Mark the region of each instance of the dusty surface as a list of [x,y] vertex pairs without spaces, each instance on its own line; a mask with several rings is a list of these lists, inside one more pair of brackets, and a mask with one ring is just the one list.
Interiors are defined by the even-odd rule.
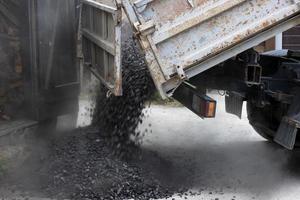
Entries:
[[[149,116],[139,128],[143,132],[147,129],[142,148],[148,150],[156,152],[159,157],[168,161],[166,165],[162,162],[158,168],[171,169],[164,177],[165,181],[178,187],[189,188],[188,192],[173,196],[168,199],[217,200],[249,200],[253,199],[264,200],[286,200],[297,199],[300,195],[300,154],[299,150],[292,152],[283,149],[266,141],[257,134],[248,123],[245,108],[243,111],[243,116],[241,120],[232,115],[225,113],[224,108],[224,102],[222,97],[214,95],[212,96],[218,100],[218,109],[216,119],[210,119],[202,120],[185,108],[181,107],[157,106],[153,106],[148,110]],[[85,124],[89,124],[89,119],[82,116],[79,122]],[[88,105],[82,100],[81,105]]]
[[146,150],[140,151],[137,149],[131,151],[136,153],[125,160],[118,157],[114,154],[112,149],[107,145],[104,137],[94,128],[85,128],[58,135],[46,141],[42,138],[37,139],[28,143],[23,151],[29,153],[23,161],[14,166],[10,165],[5,174],[0,177],[0,198],[14,199],[15,198],[33,198],[74,199],[138,199],[142,200],[146,199],[155,198],[154,199],[171,196],[176,191],[180,191],[179,188],[173,187],[167,182],[164,181],[166,176],[168,176],[170,168],[164,168],[170,165],[167,160],[162,159],[154,153]]
[[185,195],[176,195],[169,199],[222,200],[246,200],[250,199],[269,200],[286,200],[297,199],[300,195],[300,151],[290,152],[267,142],[255,133],[253,129],[249,126],[245,111],[242,120],[224,112],[224,103],[220,97],[218,97],[218,110],[216,119],[202,120],[186,109],[184,108],[175,108],[156,106],[151,108],[151,112],[150,117],[140,129],[146,129],[149,123],[152,124],[152,131],[147,134],[144,141],[143,148],[156,151],[162,157],[170,161],[174,167],[181,169],[171,174],[172,180],[177,179],[178,186],[184,186],[189,183],[190,192]]
[[[184,188],[189,188],[188,192],[173,196],[168,199],[223,200],[246,200],[250,199],[267,200],[287,200],[296,199],[300,194],[300,151],[290,152],[267,142],[255,133],[248,123],[245,112],[241,120],[224,112],[222,99],[218,97],[218,110],[216,119],[202,120],[183,107],[151,106],[149,117],[139,128],[143,132],[147,129],[142,148],[146,159],[137,161],[131,160],[131,165],[139,165],[140,169],[125,167],[125,171],[132,170],[133,174],[141,171],[145,174],[151,173],[151,177],[147,182],[154,186],[160,185],[164,188],[171,187],[175,193]],[[79,125],[89,124],[89,115],[82,114],[79,120]],[[61,190],[65,189],[64,185],[69,187],[71,182],[67,178],[65,185],[60,177],[57,186],[61,186]],[[89,104],[83,100],[81,104],[82,112],[85,113],[85,107]],[[49,165],[53,170],[61,163]],[[52,173],[57,175],[63,168],[58,167],[56,172]],[[86,183],[83,187],[92,187],[92,184]],[[33,196],[28,193],[26,197],[35,197],[41,193]],[[72,151],[66,151],[66,155],[72,155]],[[113,165],[121,161],[115,158]],[[3,187],[0,187],[0,194],[3,195]],[[78,168],[69,166],[70,171]],[[124,177],[121,170],[119,177]],[[80,167],[78,171],[86,169]],[[127,179],[131,181],[137,181],[134,179]],[[100,152],[100,156],[106,153]],[[102,165],[108,165],[105,161]],[[95,142],[100,140],[91,140]],[[96,154],[95,158],[99,158]]]

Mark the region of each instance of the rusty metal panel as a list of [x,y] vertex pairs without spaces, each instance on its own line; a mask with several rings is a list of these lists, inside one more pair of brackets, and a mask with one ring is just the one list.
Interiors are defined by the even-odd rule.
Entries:
[[122,95],[122,83],[121,58],[121,9],[111,0],[83,0],[82,3],[81,26],[81,31],[82,35],[84,63],[88,66],[95,76],[101,80],[111,92],[117,96]]
[[163,96],[169,90],[174,88],[182,81],[198,74],[229,58],[270,38],[280,31],[284,31],[299,23],[300,0],[122,0],[123,6],[128,17],[132,24],[135,28],[141,44],[146,52],[146,58],[150,68],[154,81]]

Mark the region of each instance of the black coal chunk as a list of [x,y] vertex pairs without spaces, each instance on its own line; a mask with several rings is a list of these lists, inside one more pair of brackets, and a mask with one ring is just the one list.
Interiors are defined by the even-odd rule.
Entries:
[[113,96],[107,97],[107,91],[103,86],[99,89],[99,93],[96,102],[96,106],[93,118],[93,125],[99,127],[100,133],[105,134],[107,141],[110,145],[115,147],[115,153],[119,154],[122,157],[128,155],[132,149],[132,146],[137,145],[130,138],[139,134],[136,130],[137,126],[143,119],[143,114],[142,112],[145,107],[146,101],[150,99],[154,91],[154,85],[140,49],[134,40],[129,40],[123,44],[122,49],[123,56],[122,60],[123,76],[123,96],[119,97]]

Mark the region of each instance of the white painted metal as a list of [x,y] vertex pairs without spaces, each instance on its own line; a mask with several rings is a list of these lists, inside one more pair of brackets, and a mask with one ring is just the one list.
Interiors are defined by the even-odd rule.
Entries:
[[[299,23],[299,19],[300,5],[299,0],[122,0],[124,9],[136,31],[143,49],[147,52],[146,57],[150,70],[155,70],[152,74],[155,83],[162,95],[166,94],[168,90],[176,87],[179,83],[183,81],[178,75],[178,66],[183,69],[186,75],[185,77],[190,78],[218,64],[243,51],[256,45],[260,42],[268,39],[283,31]],[[150,23],[152,30],[145,33],[140,30],[149,27]]]
[[[299,24],[300,14],[300,0],[117,0],[114,7],[106,3],[113,0],[83,0],[102,10],[113,13],[120,9],[119,5],[121,4],[128,17],[144,51],[150,72],[158,90],[162,96],[167,96],[169,91],[175,88],[183,81],[197,75],[214,66],[288,29]],[[118,58],[120,53],[115,51],[116,43],[108,42],[90,33],[83,30],[85,36],[107,52]]]
[[90,0],[83,0],[83,3],[91,6],[95,8],[97,8],[104,11],[114,14],[117,10],[116,6],[115,6],[111,3],[107,2],[109,1],[106,1],[102,2],[104,1]]
[[282,50],[283,46],[283,34],[281,33],[277,35],[276,34],[275,41],[275,50]]
[[122,95],[122,82],[121,59],[121,25],[122,13],[120,8],[114,0],[82,0],[81,23],[82,46],[83,52],[84,62],[101,82],[117,96]]

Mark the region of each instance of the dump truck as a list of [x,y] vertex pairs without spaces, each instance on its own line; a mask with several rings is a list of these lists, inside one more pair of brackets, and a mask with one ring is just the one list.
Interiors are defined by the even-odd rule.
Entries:
[[[26,21],[26,29],[20,33],[25,34],[23,47],[29,49],[27,69],[30,75],[30,81],[35,81],[39,84],[30,84],[30,90],[37,91],[37,95],[31,96],[27,101],[31,107],[27,107],[30,111],[37,110],[34,121],[43,121],[67,112],[66,107],[57,108],[62,105],[75,105],[78,100],[78,88],[79,80],[74,73],[84,68],[92,72],[113,95],[122,97],[122,65],[121,61],[123,25],[126,21],[130,24],[133,36],[138,40],[150,73],[157,90],[162,98],[174,98],[202,118],[213,118],[216,114],[216,101],[207,95],[207,90],[219,90],[225,95],[226,111],[241,118],[244,101],[246,102],[249,121],[258,134],[291,150],[299,144],[300,140],[297,136],[300,128],[300,52],[291,50],[280,50],[261,53],[257,51],[256,46],[265,41],[299,24],[300,20],[300,0],[83,0],[79,1],[59,0],[25,0],[22,7],[28,14],[21,18]],[[69,62],[60,56],[62,52],[68,54]],[[61,77],[58,85],[51,79]],[[2,8],[0,14],[9,13]],[[66,112],[53,112],[56,110],[65,110]],[[51,75],[56,70],[56,76]],[[49,108],[48,101],[52,102]],[[74,29],[78,31],[76,36]]]

